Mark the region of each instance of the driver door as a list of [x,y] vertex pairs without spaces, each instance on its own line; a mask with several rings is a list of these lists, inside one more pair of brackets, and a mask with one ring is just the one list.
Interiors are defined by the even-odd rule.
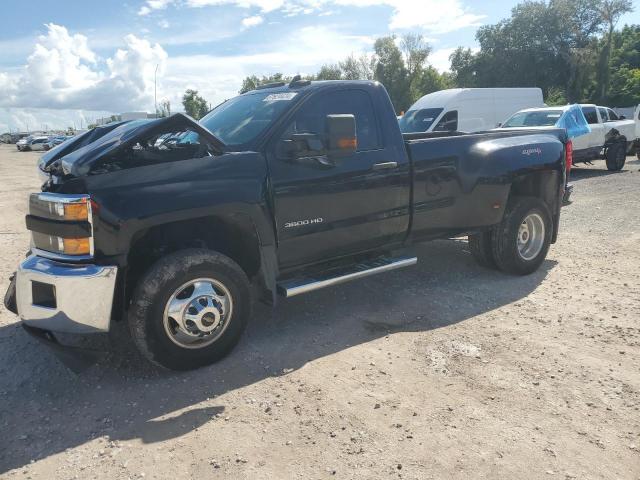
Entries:
[[[296,111],[268,150],[268,159],[274,203],[276,228],[278,239],[278,257],[281,268],[292,267],[383,247],[403,240],[409,225],[410,178],[408,160],[384,138],[369,93],[364,90],[349,89],[317,92]],[[295,135],[312,134],[322,142],[324,137],[326,116],[336,114],[353,114],[356,122],[357,150],[344,158],[333,159],[329,156],[311,153],[301,157],[283,154],[281,146]]]

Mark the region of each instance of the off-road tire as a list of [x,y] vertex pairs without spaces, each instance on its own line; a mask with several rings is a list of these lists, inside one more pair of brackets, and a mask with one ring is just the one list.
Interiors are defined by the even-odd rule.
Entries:
[[[492,237],[492,246],[493,258],[498,268],[504,272],[516,275],[526,275],[532,273],[538,269],[545,259],[551,243],[553,226],[548,206],[540,199],[535,197],[515,197],[510,200],[502,220],[499,224],[494,227]],[[541,250],[532,260],[524,260],[518,250],[518,237],[519,229],[526,217],[534,212],[540,215],[544,223],[544,238]]]
[[489,231],[468,235],[468,241],[469,249],[474,259],[480,266],[491,269],[497,269],[495,261],[493,257],[492,244],[492,232]]
[[608,171],[619,171],[624,167],[626,159],[626,148],[625,144],[621,143],[615,143],[609,147],[606,152],[606,163]]
[[[221,359],[229,353],[239,341],[251,314],[251,299],[249,282],[245,273],[235,262],[226,256],[214,251],[203,249],[185,249],[163,257],[150,267],[140,279],[135,288],[129,310],[128,321],[132,337],[140,352],[152,363],[173,370],[190,370],[211,364]],[[164,326],[164,312],[167,302],[174,291],[190,280],[207,277],[215,279],[224,284],[229,291],[233,302],[233,309],[226,328],[218,339],[209,345],[194,349],[185,348],[178,345],[171,340]]]

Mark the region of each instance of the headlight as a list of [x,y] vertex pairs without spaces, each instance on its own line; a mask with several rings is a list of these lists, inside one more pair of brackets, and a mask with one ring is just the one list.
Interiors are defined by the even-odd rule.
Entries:
[[32,246],[40,251],[66,256],[87,258],[93,255],[93,219],[91,198],[87,195],[78,195],[42,193],[30,195],[29,214],[27,218],[27,226],[32,232]]

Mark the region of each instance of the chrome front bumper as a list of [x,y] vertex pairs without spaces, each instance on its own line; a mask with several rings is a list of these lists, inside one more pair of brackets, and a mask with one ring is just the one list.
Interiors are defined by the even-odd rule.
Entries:
[[18,314],[22,321],[29,326],[54,332],[69,333],[90,333],[107,332],[109,328],[117,271],[117,266],[107,266],[63,263],[37,256],[31,256],[19,265],[16,275],[16,301]]

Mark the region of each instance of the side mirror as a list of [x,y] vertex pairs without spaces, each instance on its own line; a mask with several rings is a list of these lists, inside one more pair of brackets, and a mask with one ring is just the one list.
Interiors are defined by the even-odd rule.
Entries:
[[626,116],[624,115],[619,115],[619,120],[625,120],[626,118]]
[[501,128],[502,126],[502,122],[498,122],[496,126],[496,128]]
[[327,153],[329,157],[336,158],[346,157],[351,155],[357,151],[357,140],[355,116],[351,114],[335,114],[326,116]]

